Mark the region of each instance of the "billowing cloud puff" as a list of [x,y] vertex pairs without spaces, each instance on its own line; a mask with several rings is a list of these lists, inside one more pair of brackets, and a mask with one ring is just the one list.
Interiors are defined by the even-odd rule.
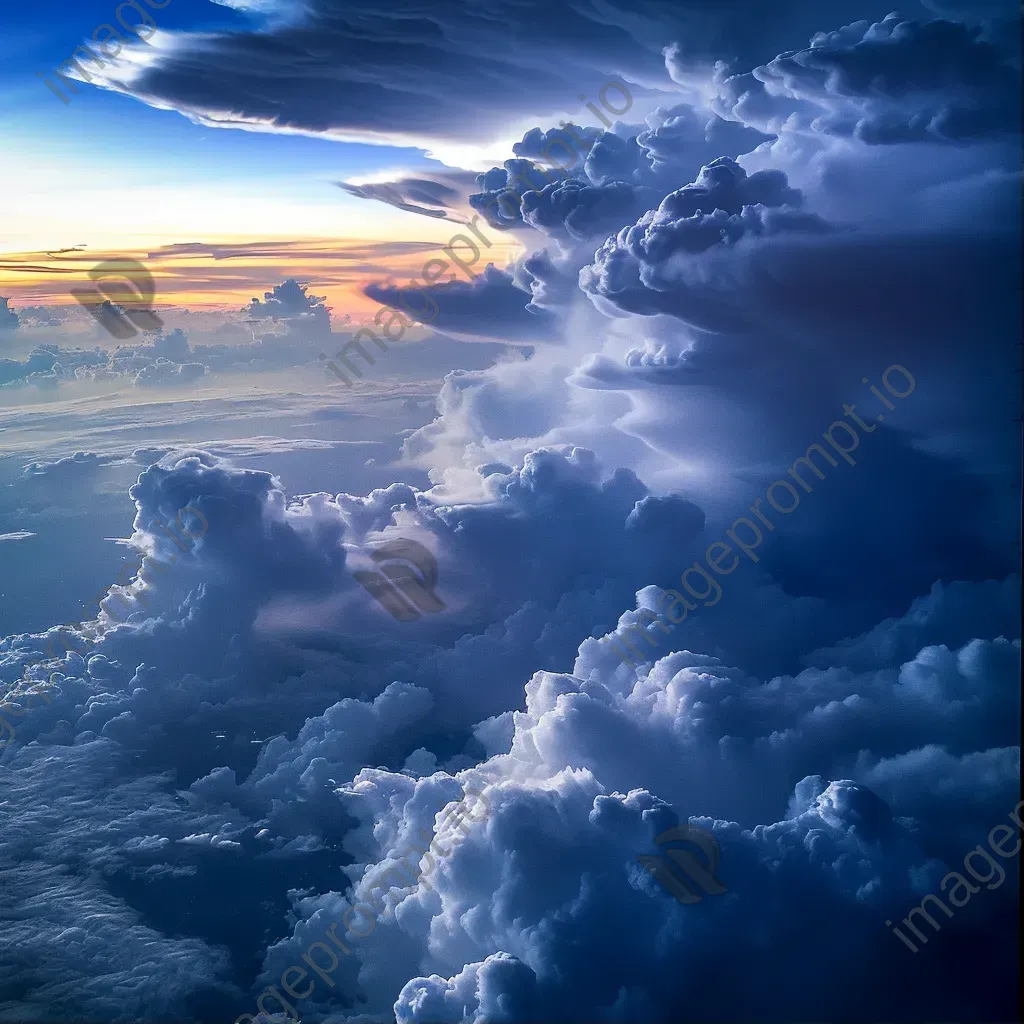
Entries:
[[722,156],[734,157],[753,149],[770,137],[749,127],[722,118],[704,108],[698,109],[688,103],[681,103],[666,107],[659,107],[644,117],[646,128],[633,134],[622,128],[602,133],[586,154],[585,175],[590,182],[600,185],[617,181],[626,181],[658,188],[663,194],[693,179],[704,165]]
[[532,310],[542,310],[557,306],[567,306],[578,294],[577,273],[569,273],[560,266],[546,248],[530,254],[514,267],[514,274],[530,291],[532,297],[528,307]]
[[1019,128],[1019,74],[1005,50],[983,39],[981,28],[948,21],[914,22],[892,13],[876,25],[860,21],[836,31],[816,33],[807,49],[786,53],[748,73],[722,79],[714,106],[719,113],[765,132],[805,131],[857,138],[868,144],[891,144],[915,141],[955,142],[1016,134]]
[[657,202],[661,195],[654,189],[634,186],[619,181],[600,186],[587,185],[571,180],[563,183],[550,185],[539,191],[529,191],[523,197],[521,210],[524,223],[558,237],[564,233],[578,240],[607,235],[624,221],[636,219]]
[[478,176],[481,191],[469,197],[470,204],[485,215],[491,225],[501,229],[529,226],[558,237],[582,240],[613,233],[624,222],[637,219],[673,189],[692,180],[705,164],[724,156],[732,157],[754,148],[768,136],[704,111],[700,113],[686,103],[658,109],[646,116],[646,130],[632,134],[621,126],[612,131],[591,130],[581,134],[570,126],[545,132],[534,128],[512,147],[518,156]]
[[545,184],[554,183],[565,176],[561,169],[550,169],[525,158],[507,159],[501,167],[495,167],[477,176],[477,183],[482,191],[469,195],[469,202],[472,208],[483,213],[488,223],[499,230],[525,225],[520,213],[520,204],[522,197],[532,191],[539,191]]
[[694,178],[702,166],[721,156],[735,156],[753,149],[766,140],[767,136],[747,126],[704,112],[699,113],[687,103],[667,108],[660,108],[647,116],[648,129],[636,135],[636,144],[646,153],[650,166],[650,175],[663,181],[673,175],[675,186],[681,177]]
[[[899,877],[924,860],[907,824],[893,822],[883,801],[852,781],[807,780],[790,816],[750,832],[720,820],[696,818],[695,825],[713,830],[721,845],[719,877],[729,891],[696,907],[676,904],[639,866],[636,850],[650,850],[654,834],[673,824],[673,812],[648,792],[606,793],[590,774],[565,771],[543,784],[512,780],[486,790],[495,813],[445,860],[434,894],[422,892],[400,904],[395,919],[404,931],[423,934],[419,908],[429,913],[430,954],[423,973],[403,986],[394,1010],[402,1023],[477,1020],[496,1010],[504,1020],[555,1021],[571,1019],[673,1020],[684,992],[694,1016],[741,1018],[756,1012],[756,998],[782,998],[789,981],[771,976],[765,949],[780,943],[802,949],[801,929],[843,921],[839,948],[846,955],[877,928],[876,916],[899,889]],[[726,975],[719,961],[728,947],[751,960],[747,986],[707,986],[700,980]],[[372,937],[360,975],[373,1010],[380,1005],[373,997],[388,977]],[[824,981],[802,986],[796,1016],[831,1005],[834,996]],[[864,988],[841,998],[863,1015],[874,1013],[871,993]],[[753,936],[739,923],[754,913],[762,928]],[[623,936],[658,935],[654,943],[617,941]]]
[[[194,534],[202,530],[200,545],[204,565],[215,570],[223,589],[250,593],[250,607],[262,594],[291,589],[317,589],[327,586],[344,563],[344,550],[329,543],[339,541],[344,528],[325,502],[287,507],[280,482],[267,472],[239,469],[203,452],[179,452],[166,457],[142,473],[130,492],[138,507],[134,526],[141,542],[156,556],[175,554],[173,538],[157,530],[160,521],[173,522],[183,510],[190,509],[197,522],[190,528]],[[205,595],[207,600],[218,587],[212,580]]]
[[704,164],[752,149],[767,136],[683,103],[648,113],[644,132],[617,125],[614,131],[592,132],[583,137],[570,126],[546,132],[534,128],[514,148],[518,156],[477,176],[482,191],[469,196],[470,206],[483,213],[491,225],[501,230],[538,230],[558,242],[552,252],[530,252],[514,270],[519,283],[531,289],[531,310],[571,305],[578,296],[577,279],[580,270],[592,261],[594,242],[655,209],[668,193],[696,177]]
[[[262,982],[270,982],[352,904],[369,902],[410,835],[444,836],[435,814],[465,787],[482,785],[486,812],[457,843],[440,843],[444,854],[422,860],[419,884],[393,880],[383,915],[343,936],[352,946],[335,976],[364,1013],[394,1012],[401,1021],[464,1021],[492,1011],[511,1021],[585,1018],[671,1020],[684,991],[701,1019],[750,1017],[763,997],[794,1001],[778,965],[819,956],[807,946],[807,930],[836,929],[825,957],[858,957],[867,945],[887,960],[902,955],[903,987],[858,985],[853,992],[822,980],[794,998],[797,1017],[852,1007],[864,1018],[895,1016],[910,1002],[936,1013],[945,1001],[969,1007],[981,998],[990,1014],[1010,997],[989,987],[984,998],[910,955],[882,923],[906,915],[1018,801],[1018,754],[1008,709],[1019,667],[1019,642],[974,640],[957,653],[925,647],[905,663],[892,651],[882,670],[856,674],[840,667],[759,681],[701,655],[671,655],[631,683],[591,669],[585,677],[541,672],[527,686],[527,710],[491,732],[499,750],[473,769],[417,779],[367,768],[341,791],[354,816],[376,826],[361,830],[352,888],[298,901],[295,934],[272,949]],[[722,853],[716,877],[726,892],[681,906],[637,862],[660,832],[685,819],[713,833]],[[987,899],[943,924],[942,949],[927,946],[928,957],[959,958],[978,943],[999,978],[1010,978],[1011,959],[998,957],[996,925],[1010,927],[1013,900]],[[756,966],[748,987],[709,987],[699,982],[738,947]],[[621,933],[660,939],[626,948],[608,939]],[[308,1007],[327,1008],[327,990],[317,985]],[[912,614],[883,628],[894,634],[921,618]],[[760,925],[755,935],[744,924],[752,913]],[[914,746],[926,734],[942,745]]]
[[[597,250],[593,265],[580,272],[580,285],[585,291],[601,297],[630,312],[650,315],[661,312],[686,314],[689,296],[673,279],[679,262],[717,247],[732,247],[745,239],[765,238],[780,234],[815,234],[828,230],[824,221],[814,214],[797,209],[803,200],[800,192],[789,186],[785,173],[775,170],[747,174],[735,161],[722,157],[703,168],[695,181],[669,194],[656,209],[644,215],[635,225],[622,229]],[[729,311],[722,309],[719,316],[730,319]]]
[[521,140],[512,146],[515,156],[573,173],[582,170],[588,153],[603,133],[599,128],[585,128],[569,123],[562,127],[545,130],[535,127],[526,132]]
[[266,318],[290,321],[292,326],[300,326],[314,329],[321,332],[329,331],[330,315],[323,298],[306,294],[307,286],[300,285],[293,279],[288,279],[280,285],[274,286],[273,291],[264,293],[264,301],[253,298],[245,311],[253,319],[262,319]]

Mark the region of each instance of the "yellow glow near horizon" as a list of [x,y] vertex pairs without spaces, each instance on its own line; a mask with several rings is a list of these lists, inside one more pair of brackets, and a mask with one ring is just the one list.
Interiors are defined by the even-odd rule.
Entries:
[[[88,248],[77,251],[20,252],[0,253],[0,293],[10,298],[12,308],[34,305],[74,306],[76,300],[69,294],[72,287],[92,284],[87,272],[100,261],[112,259],[134,259],[144,264],[153,276],[156,293],[153,308],[181,308],[238,310],[289,277],[308,285],[310,294],[323,295],[339,316],[347,312],[357,317],[374,312],[379,305],[361,293],[367,283],[393,278],[398,286],[419,279],[426,260],[445,257],[440,249],[461,232],[458,223],[435,221],[431,225],[442,237],[437,240],[326,239],[318,238],[291,240],[226,238],[216,242],[187,242],[150,249],[135,246],[105,250]],[[484,233],[492,242],[490,249],[480,244],[480,259],[470,268],[473,274],[480,274],[489,261],[502,268],[519,252],[517,244],[490,230]],[[469,276],[453,264],[456,280],[467,281]]]
[[[308,285],[311,294],[324,295],[339,315],[373,313],[377,305],[361,293],[366,284],[393,276],[401,283],[419,277],[423,264],[465,228],[457,222],[417,215],[380,202],[354,198],[335,185],[346,173],[330,170],[320,158],[307,166],[289,158],[276,162],[245,161],[247,139],[228,147],[222,137],[198,128],[189,154],[150,133],[117,152],[84,143],[90,135],[43,135],[34,129],[16,125],[4,130],[13,144],[0,165],[0,191],[16,197],[0,226],[0,291],[15,309],[29,305],[74,306],[71,287],[92,285],[87,272],[101,260],[136,259],[148,267],[156,286],[155,308],[180,307],[237,310],[290,277]],[[520,249],[508,236],[483,226],[492,245],[484,247],[472,271],[479,274],[490,261],[503,268]],[[367,173],[389,178],[409,173],[396,164]],[[459,270],[456,280],[469,279]]]
[[9,205],[0,228],[0,250],[33,251],[84,244],[105,248],[150,248],[198,239],[309,238],[318,237],[445,240],[435,221],[346,195],[324,171],[297,174],[291,167],[246,178],[232,165],[230,175],[198,177],[210,161],[202,147],[196,152],[196,167],[127,151],[122,160],[111,160],[109,153],[84,149],[73,139],[36,139],[9,132],[10,150],[0,162],[0,192],[18,199]]

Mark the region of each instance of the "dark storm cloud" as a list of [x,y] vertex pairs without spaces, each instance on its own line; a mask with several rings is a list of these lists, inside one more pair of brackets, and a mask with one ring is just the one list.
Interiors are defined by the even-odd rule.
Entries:
[[521,141],[512,146],[515,156],[556,167],[568,173],[581,170],[587,154],[599,137],[603,134],[601,129],[592,127],[587,128],[568,123],[562,128],[544,130],[538,127],[528,130]]
[[569,236],[578,241],[614,233],[619,226],[653,208],[670,191],[693,180],[705,163],[751,150],[771,137],[682,103],[668,108],[660,107],[646,117],[645,123],[628,131],[623,125],[610,132],[590,129],[583,133],[566,129],[531,129],[513,148],[517,156],[477,176],[480,191],[469,196],[470,206],[483,213],[492,226],[502,229],[529,226],[563,239]]
[[[673,1020],[681,988],[669,965],[683,971],[695,1017],[752,1020],[766,992],[807,1018],[823,1005],[853,1006],[864,1019],[933,1013],[942,1006],[983,1007],[988,1014],[1008,1005],[1012,958],[994,956],[1013,915],[1012,901],[987,904],[980,917],[952,926],[946,950],[928,950],[943,963],[980,953],[1003,981],[981,993],[931,965],[899,960],[902,983],[834,993],[835,976],[814,970],[798,996],[755,954],[769,934],[773,961],[808,963],[806,927],[834,936],[819,962],[833,963],[837,944],[854,977],[893,961],[898,944],[881,923],[894,909],[912,905],[958,854],[1016,802],[1018,758],[1009,712],[1020,644],[978,639],[956,651],[927,646],[908,659],[883,641],[910,628],[924,645],[943,635],[942,622],[966,613],[986,637],[996,633],[969,609],[977,594],[941,593],[874,631],[881,643],[873,669],[852,672],[841,655],[798,675],[758,679],[686,650],[668,657],[631,686],[602,673],[599,656],[585,646],[573,675],[538,671],[527,686],[526,709],[487,724],[499,752],[461,775],[483,789],[492,810],[486,822],[468,835],[426,887],[400,891],[397,911],[358,944],[359,971],[345,976],[372,1012],[388,1005],[396,982],[413,971],[395,1006],[399,1021],[460,1021],[498,1007],[516,1007],[514,1020],[591,1019],[614,1004],[622,1020]],[[699,813],[723,846],[719,876],[730,894],[682,908],[638,869],[635,858],[661,829]],[[352,814],[375,825],[382,865],[403,835],[434,818],[424,799],[446,776],[412,779],[366,768],[346,791]],[[333,893],[303,902],[297,934],[272,955],[280,963],[313,932],[313,922],[342,903]],[[728,978],[738,949],[758,965],[748,987],[704,985],[702,978]],[[662,942],[630,949],[609,936],[662,935]],[[357,869],[353,900],[366,897],[374,871]],[[430,934],[430,961],[416,975],[415,958]],[[753,937],[744,928],[752,913],[762,929]],[[925,734],[944,746],[912,747]],[[942,778],[943,800],[929,791]],[[665,968],[651,971],[652,954]]]
[[367,296],[384,305],[404,311],[418,321],[428,323],[437,330],[471,334],[510,340],[537,338],[549,332],[554,325],[553,319],[546,311],[530,312],[527,307],[530,302],[530,294],[517,287],[509,274],[490,264],[470,282],[455,281],[416,288],[371,284],[363,290]]
[[[962,585],[942,591],[854,641],[810,652],[799,675],[761,678],[704,654],[670,653],[642,677],[628,677],[599,641],[584,641],[574,673],[538,672],[527,686],[525,712],[511,695],[537,657],[558,660],[622,601],[629,583],[662,577],[702,546],[703,512],[681,496],[654,496],[626,469],[607,476],[589,452],[536,452],[520,467],[484,465],[487,499],[443,506],[404,484],[368,495],[289,499],[270,474],[237,469],[199,452],[166,457],[134,486],[137,540],[159,561],[176,548],[158,527],[186,503],[202,511],[210,527],[174,567],[134,589],[149,593],[135,617],[104,636],[88,660],[70,651],[56,674],[54,705],[28,709],[7,759],[17,778],[17,850],[42,849],[43,865],[14,894],[19,907],[36,891],[32,920],[16,919],[20,946],[42,950],[66,924],[65,889],[54,885],[70,844],[100,869],[145,877],[147,888],[177,871],[212,872],[218,858],[232,857],[230,879],[198,889],[217,907],[250,906],[261,859],[274,854],[274,872],[292,881],[310,853],[344,842],[354,889],[370,886],[363,873],[418,828],[434,829],[435,791],[455,788],[423,750],[427,774],[361,767],[386,757],[397,767],[427,725],[470,723],[490,710],[509,720],[481,726],[498,752],[462,760],[466,775],[483,779],[494,814],[452,853],[425,886],[405,886],[399,913],[379,924],[345,969],[345,992],[364,992],[373,1013],[399,1000],[400,1020],[434,1020],[454,987],[458,1006],[520,1005],[559,1021],[574,1000],[595,1015],[628,983],[648,1018],[669,1017],[680,992],[676,976],[651,969],[649,948],[625,957],[604,936],[613,925],[667,936],[661,959],[704,973],[729,954],[754,911],[775,953],[753,981],[758,994],[785,990],[780,967],[800,953],[806,928],[835,928],[848,958],[872,956],[888,908],[912,906],[906,878],[935,868],[933,850],[955,817],[961,830],[982,827],[988,807],[1011,796],[1015,770],[1011,708],[1020,652],[998,633],[1017,621],[1002,605],[1011,586]],[[391,528],[396,514],[413,515],[438,551],[445,596],[472,593],[450,642],[438,646],[368,635],[355,620],[333,634],[343,650],[291,674],[250,629],[257,606],[276,595],[325,593],[344,584],[341,540]],[[104,909],[81,935],[91,953],[80,960],[57,950],[24,990],[67,1013],[126,1017],[172,1013],[188,993],[226,984],[225,964],[196,939],[162,939],[165,959],[176,957],[178,985],[132,986],[117,973],[138,971],[147,930],[97,879],[76,882],[76,903]],[[637,868],[634,860],[675,817],[668,800],[686,816],[703,812],[722,843],[729,888],[743,897],[706,905],[713,918],[701,927]],[[337,867],[294,905],[294,931],[266,952],[266,966],[280,974],[347,904]],[[97,785],[129,754],[143,758],[150,771],[73,812],[37,797],[68,764],[44,753],[74,738],[80,785]],[[224,767],[225,751],[196,746],[218,726],[244,744],[247,728],[280,733],[245,770]],[[796,601],[751,586],[747,609],[768,604],[780,613],[772,644],[807,641],[807,622]],[[759,631],[736,615],[720,618],[701,647],[760,646]],[[486,430],[498,433],[519,421],[517,410],[495,396],[472,410]],[[859,992],[858,1012],[873,1018],[900,1005],[901,992],[877,985]],[[742,1019],[753,1011],[744,994],[696,989],[692,997]],[[482,987],[474,963],[512,958],[558,965],[550,975],[488,969]],[[31,658],[33,641],[19,639],[0,648],[4,672]],[[960,976],[951,971],[926,1007],[966,997]],[[791,1005],[839,1005],[824,979]],[[950,780],[941,816],[929,809],[928,788],[939,772]],[[157,768],[184,772],[188,799],[173,800]],[[101,979],[56,998],[58,971]],[[378,698],[331,701],[340,679]],[[1002,984],[993,983],[991,1007],[1001,1008]],[[430,932],[431,966],[420,967]]]
[[[695,181],[669,194],[656,209],[646,213],[634,226],[622,229],[597,250],[594,264],[580,274],[580,283],[585,291],[607,298],[628,312],[648,314],[669,312],[683,315],[691,304],[703,308],[670,278],[677,273],[680,259],[691,258],[715,248],[728,249],[745,239],[759,239],[781,234],[816,234],[829,230],[820,216],[797,209],[804,202],[800,191],[789,186],[785,173],[777,170],[761,171],[749,175],[735,161],[723,157],[704,167]],[[723,323],[733,322],[734,313],[724,306],[716,312]],[[658,276],[664,266],[666,277]]]
[[[582,139],[577,132],[533,129],[514,148],[518,156],[477,176],[481,191],[468,197],[471,207],[482,212],[492,226],[502,230],[534,229],[555,239],[557,247],[528,254],[513,270],[518,284],[531,290],[531,310],[568,306],[577,294],[578,272],[591,261],[596,240],[615,234],[621,225],[654,210],[669,192],[696,179],[703,164],[738,155],[766,141],[770,137],[682,103],[647,114],[644,128],[617,126],[615,132],[592,132]],[[566,155],[550,140],[565,141]],[[525,153],[541,160],[527,159]]]
[[561,171],[549,169],[528,159],[518,158],[505,160],[502,167],[495,167],[477,176],[477,184],[481,191],[469,195],[469,203],[472,208],[482,212],[491,226],[500,229],[526,226],[519,211],[522,197],[530,191],[536,191],[564,177]]
[[715,105],[719,113],[767,132],[800,128],[840,136],[853,136],[871,145],[929,140],[949,142],[1013,135],[1020,129],[1019,69],[1006,51],[982,39],[982,29],[942,20],[915,23],[891,14],[878,24],[859,22],[836,31],[817,33],[809,48],[780,55],[767,64],[723,81]]
[[[149,67],[129,84],[118,84],[118,71],[107,69],[108,84],[199,119],[241,124],[253,120],[278,127],[380,138],[479,140],[497,135],[497,126],[513,116],[569,113],[580,108],[579,94],[594,97],[612,74],[655,86],[668,86],[661,50],[671,40],[685,40],[685,58],[706,69],[717,59],[743,58],[749,64],[770,59],[795,37],[808,37],[822,25],[821,6],[802,0],[783,0],[768,7],[752,0],[727,0],[710,8],[705,3],[656,0],[570,3],[454,0],[427,6],[413,0],[402,0],[385,8],[356,0],[275,0],[263,9],[280,17],[263,30],[178,37],[174,47],[149,55]],[[884,3],[836,0],[827,16],[828,22],[888,13]]]
[[596,236],[606,236],[625,221],[639,217],[660,199],[660,193],[656,189],[615,181],[602,186],[585,185],[574,180],[525,193],[521,207],[523,222],[555,237],[566,234],[579,241]]

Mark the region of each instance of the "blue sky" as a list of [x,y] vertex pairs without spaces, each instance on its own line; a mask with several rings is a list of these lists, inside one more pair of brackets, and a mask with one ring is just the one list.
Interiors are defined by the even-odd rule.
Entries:
[[[403,225],[416,236],[426,228],[383,209],[369,211],[331,183],[391,169],[433,165],[418,149],[202,127],[170,110],[159,110],[122,95],[83,85],[65,106],[36,75],[51,72],[101,25],[115,20],[116,4],[91,1],[79,4],[61,0],[44,6],[28,5],[18,9],[16,21],[5,29],[0,75],[4,111],[0,124],[9,153],[0,172],[7,195],[21,195],[3,224],[3,243],[8,250],[62,247],[77,244],[155,244],[213,237],[308,237],[312,235],[397,237]],[[159,29],[200,31],[237,29],[253,22],[238,12],[203,0],[173,0],[164,9],[151,12]],[[130,8],[124,15],[134,24],[139,18]]]

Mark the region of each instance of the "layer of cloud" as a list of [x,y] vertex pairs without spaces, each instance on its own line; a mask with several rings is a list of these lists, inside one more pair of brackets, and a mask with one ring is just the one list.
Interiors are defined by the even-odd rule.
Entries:
[[[672,39],[685,39],[687,59],[706,70],[719,58],[770,59],[793,34],[807,36],[820,25],[820,8],[803,0],[786,0],[769,14],[741,0],[723,3],[711,14],[704,6],[658,2],[566,5],[489,0],[485,9],[464,0],[431,10],[406,0],[383,12],[350,0],[277,0],[259,9],[271,19],[258,30],[177,36],[172,47],[137,47],[130,71],[116,64],[88,71],[97,84],[127,92],[160,107],[171,107],[202,123],[327,134],[339,137],[429,144],[433,140],[475,141],[498,138],[499,126],[517,118],[565,114],[578,109],[580,96],[595,98],[612,77],[659,89],[671,89],[660,51]],[[837,0],[830,18],[887,13],[884,5]],[[521,41],[515,49],[506,45],[509,35]]]

